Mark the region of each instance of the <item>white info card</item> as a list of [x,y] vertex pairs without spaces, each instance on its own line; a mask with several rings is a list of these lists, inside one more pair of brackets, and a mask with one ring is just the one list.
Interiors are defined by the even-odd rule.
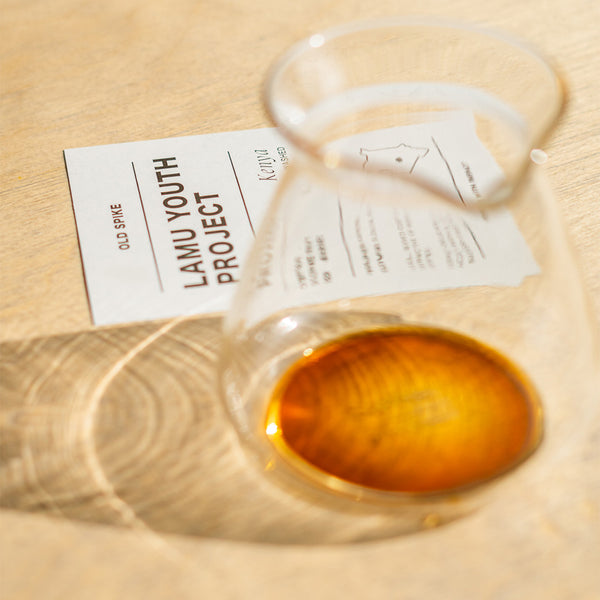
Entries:
[[[293,151],[276,129],[269,128],[64,150],[89,301],[95,325],[104,325],[226,311],[236,286],[245,257]],[[486,214],[449,208],[436,210],[327,201],[319,196],[320,190],[306,189],[304,202],[321,207],[314,221],[304,219],[301,227],[291,227],[277,269],[280,280],[270,282],[273,300],[285,292],[287,305],[309,303],[316,297],[326,300],[348,297],[473,285],[516,285],[539,270],[508,209]],[[459,111],[438,122],[383,130],[344,140],[344,152],[352,151],[368,170],[400,169],[435,181],[466,203],[475,200],[503,176],[498,166],[476,137],[472,115]]]

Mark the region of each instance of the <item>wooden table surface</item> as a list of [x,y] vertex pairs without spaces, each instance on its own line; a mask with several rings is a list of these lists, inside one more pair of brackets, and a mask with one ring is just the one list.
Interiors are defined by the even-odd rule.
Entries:
[[508,505],[497,503],[447,526],[410,536],[395,535],[393,525],[383,538],[356,544],[365,522],[292,503],[253,478],[211,391],[219,322],[211,319],[163,330],[159,346],[150,343],[162,326],[156,322],[95,331],[90,321],[62,149],[67,148],[269,126],[258,95],[264,73],[271,60],[293,42],[322,28],[357,19],[394,15],[436,15],[500,28],[526,38],[557,59],[572,91],[569,109],[546,149],[550,158],[545,168],[577,254],[596,318],[600,317],[600,3],[590,0],[442,0],[361,2],[354,0],[256,2],[188,0],[106,0],[99,4],[74,0],[0,0],[0,199],[0,530],[0,597],[8,599],[367,598],[437,599],[600,599],[600,426],[598,422],[543,486],[525,485],[523,494]]

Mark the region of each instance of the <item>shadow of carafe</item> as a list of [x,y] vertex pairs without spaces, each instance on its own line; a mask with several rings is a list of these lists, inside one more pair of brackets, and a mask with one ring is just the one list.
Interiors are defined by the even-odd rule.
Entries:
[[46,514],[65,518],[174,534],[276,544],[340,544],[393,537],[440,524],[435,515],[415,528],[414,516],[398,511],[373,513],[358,505],[329,506],[275,485],[244,452],[217,396],[216,367],[221,327],[219,318],[199,318],[104,329],[53,337],[5,343],[0,348],[1,419],[0,424],[0,505],[5,508]]

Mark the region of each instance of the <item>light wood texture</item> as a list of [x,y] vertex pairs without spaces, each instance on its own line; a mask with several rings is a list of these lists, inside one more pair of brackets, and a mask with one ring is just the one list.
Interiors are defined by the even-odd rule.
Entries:
[[[10,599],[314,598],[491,599],[594,599],[600,597],[600,423],[593,422],[588,434],[568,450],[542,483],[523,479],[521,490],[471,516],[431,531],[402,537],[403,525],[390,519],[388,534],[367,542],[373,518],[318,509],[278,492],[252,475],[211,390],[220,325],[217,319],[94,330],[90,322],[62,149],[74,147],[268,126],[260,101],[260,85],[269,62],[293,42],[321,28],[356,19],[399,14],[438,15],[501,28],[528,39],[558,60],[571,89],[570,107],[548,147],[547,173],[577,252],[595,316],[600,318],[600,105],[600,3],[590,1],[444,0],[362,2],[345,0],[263,3],[193,0],[106,0],[100,4],[69,0],[0,0],[0,342],[0,499],[0,597]],[[159,352],[149,341],[161,333]]]

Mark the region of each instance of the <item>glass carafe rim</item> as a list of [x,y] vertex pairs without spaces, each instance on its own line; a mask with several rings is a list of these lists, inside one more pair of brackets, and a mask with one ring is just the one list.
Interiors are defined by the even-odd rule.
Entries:
[[[364,175],[359,165],[337,153],[333,161],[323,145],[314,140],[314,136],[304,132],[298,127],[286,121],[274,96],[273,91],[278,79],[292,62],[307,52],[319,50],[329,43],[353,34],[398,28],[435,28],[478,35],[506,44],[532,58],[544,68],[555,82],[556,99],[554,111],[549,113],[546,126],[530,140],[524,153],[524,159],[507,189],[499,189],[498,193],[477,203],[478,207],[506,202],[513,196],[525,179],[532,164],[531,153],[543,148],[567,108],[569,100],[568,87],[564,76],[555,62],[531,43],[503,31],[466,22],[432,17],[407,17],[401,16],[355,21],[321,30],[297,42],[275,60],[267,72],[262,89],[262,103],[267,115],[283,137],[302,158],[309,161],[317,168],[341,180],[348,178],[358,184]],[[424,188],[438,196],[455,203],[455,199],[447,196],[434,186],[429,186],[426,180],[416,180],[404,173],[382,174],[370,172],[368,176],[369,186],[380,185],[382,190],[396,183]]]

